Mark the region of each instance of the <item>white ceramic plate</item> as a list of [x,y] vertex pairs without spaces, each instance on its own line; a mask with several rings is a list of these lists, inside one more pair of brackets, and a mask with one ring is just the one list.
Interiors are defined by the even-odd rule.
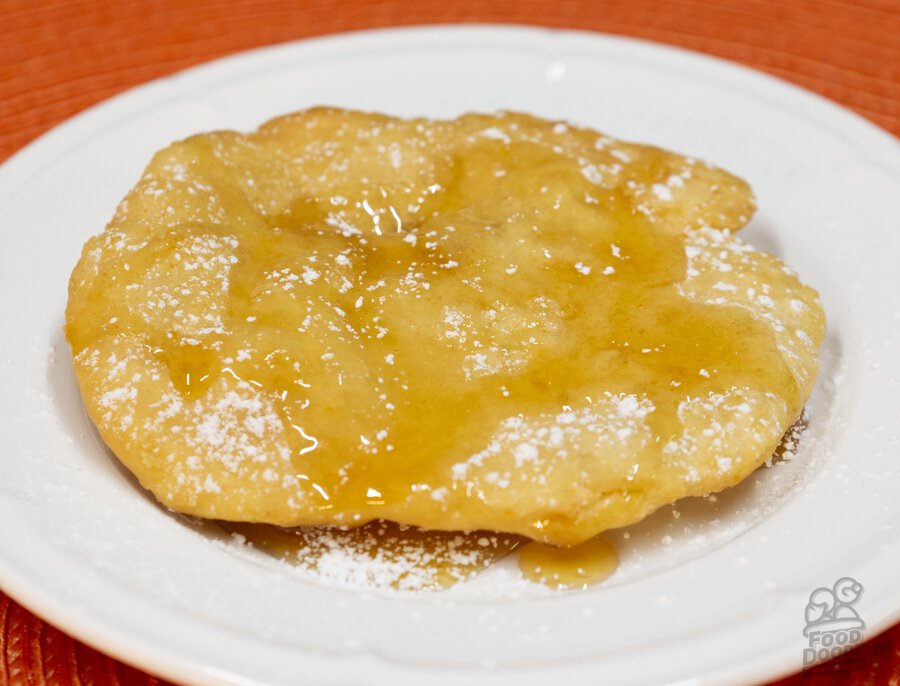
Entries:
[[[900,157],[896,140],[845,110],[775,79],[706,57],[622,38],[524,28],[459,27],[408,29],[355,34],[274,47],[222,60],[134,90],[70,120],[0,167],[0,417],[0,586],[38,614],[106,652],[171,679],[204,684],[418,684],[424,679],[439,683],[574,684],[742,683],[770,678],[801,667],[805,605],[812,589],[851,575],[866,587],[857,607],[870,636],[900,618],[900,543],[900,449],[898,445],[900,293]],[[750,180],[761,208],[746,234],[757,246],[776,252],[820,290],[830,324],[822,376],[810,405],[810,424],[795,460],[762,471],[714,503],[702,499],[666,510],[617,538],[624,563],[610,582],[589,591],[537,593],[503,570],[443,594],[398,596],[315,583],[227,544],[208,540],[159,508],[130,482],[95,437],[83,413],[61,331],[67,279],[84,239],[102,228],[153,152],[174,139],[214,127],[252,128],[274,115],[317,104],[330,104],[412,115],[453,116],[468,110],[516,109],[581,123],[629,139],[653,143],[712,160]]]

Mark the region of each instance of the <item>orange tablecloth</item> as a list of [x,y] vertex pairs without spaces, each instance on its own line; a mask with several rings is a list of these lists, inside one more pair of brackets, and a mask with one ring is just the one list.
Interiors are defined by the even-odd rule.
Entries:
[[[505,22],[585,29],[634,36],[714,54],[774,74],[839,102],[895,134],[900,134],[900,0],[509,0],[304,0],[42,0],[0,0],[0,162],[54,125],[89,106],[134,85],[210,59],[260,45],[349,30],[409,24],[461,22]],[[159,681],[90,649],[35,617],[0,592],[0,684],[57,685],[155,684]],[[841,659],[778,683],[782,686],[817,684],[900,684],[900,629],[899,624]]]

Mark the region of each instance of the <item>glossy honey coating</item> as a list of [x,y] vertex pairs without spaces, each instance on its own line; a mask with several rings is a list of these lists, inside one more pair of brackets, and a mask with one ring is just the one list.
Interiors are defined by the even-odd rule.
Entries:
[[589,130],[519,114],[467,115],[451,121],[414,120],[332,109],[316,109],[273,120],[252,134],[221,132],[195,136],[158,152],[105,231],[88,242],[71,279],[66,331],[87,410],[111,449],[161,502],[179,513],[276,525],[359,524],[378,518],[443,530],[481,529],[514,532],[550,543],[575,544],[611,527],[629,524],[677,498],[716,491],[739,482],[770,456],[785,430],[797,419],[814,381],[825,321],[815,293],[774,257],[754,250],[732,235],[753,215],[753,200],[746,182],[702,162],[647,146],[624,143]]

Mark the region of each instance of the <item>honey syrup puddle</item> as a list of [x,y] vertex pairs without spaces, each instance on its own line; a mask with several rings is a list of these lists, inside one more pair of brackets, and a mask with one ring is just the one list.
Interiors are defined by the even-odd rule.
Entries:
[[519,549],[518,566],[525,578],[552,588],[561,589],[583,588],[601,582],[613,574],[618,566],[618,556],[613,544],[601,536],[597,536],[583,543],[569,547],[557,547],[533,541]]

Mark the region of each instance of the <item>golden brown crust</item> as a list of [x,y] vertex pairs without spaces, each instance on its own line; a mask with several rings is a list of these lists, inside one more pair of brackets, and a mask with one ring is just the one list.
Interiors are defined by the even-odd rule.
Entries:
[[176,511],[207,517],[288,525],[361,523],[376,516],[435,529],[500,529],[558,543],[574,543],[610,527],[627,525],[677,498],[721,490],[743,479],[769,456],[811,392],[825,321],[816,296],[774,257],[753,250],[733,235],[753,215],[753,199],[746,182],[704,163],[648,146],[624,143],[585,129],[520,114],[468,115],[453,121],[408,120],[332,109],[316,109],[273,120],[251,134],[220,132],[196,136],[158,152],[103,234],[89,240],[70,281],[66,332],[88,413],[115,454],[159,500]]

